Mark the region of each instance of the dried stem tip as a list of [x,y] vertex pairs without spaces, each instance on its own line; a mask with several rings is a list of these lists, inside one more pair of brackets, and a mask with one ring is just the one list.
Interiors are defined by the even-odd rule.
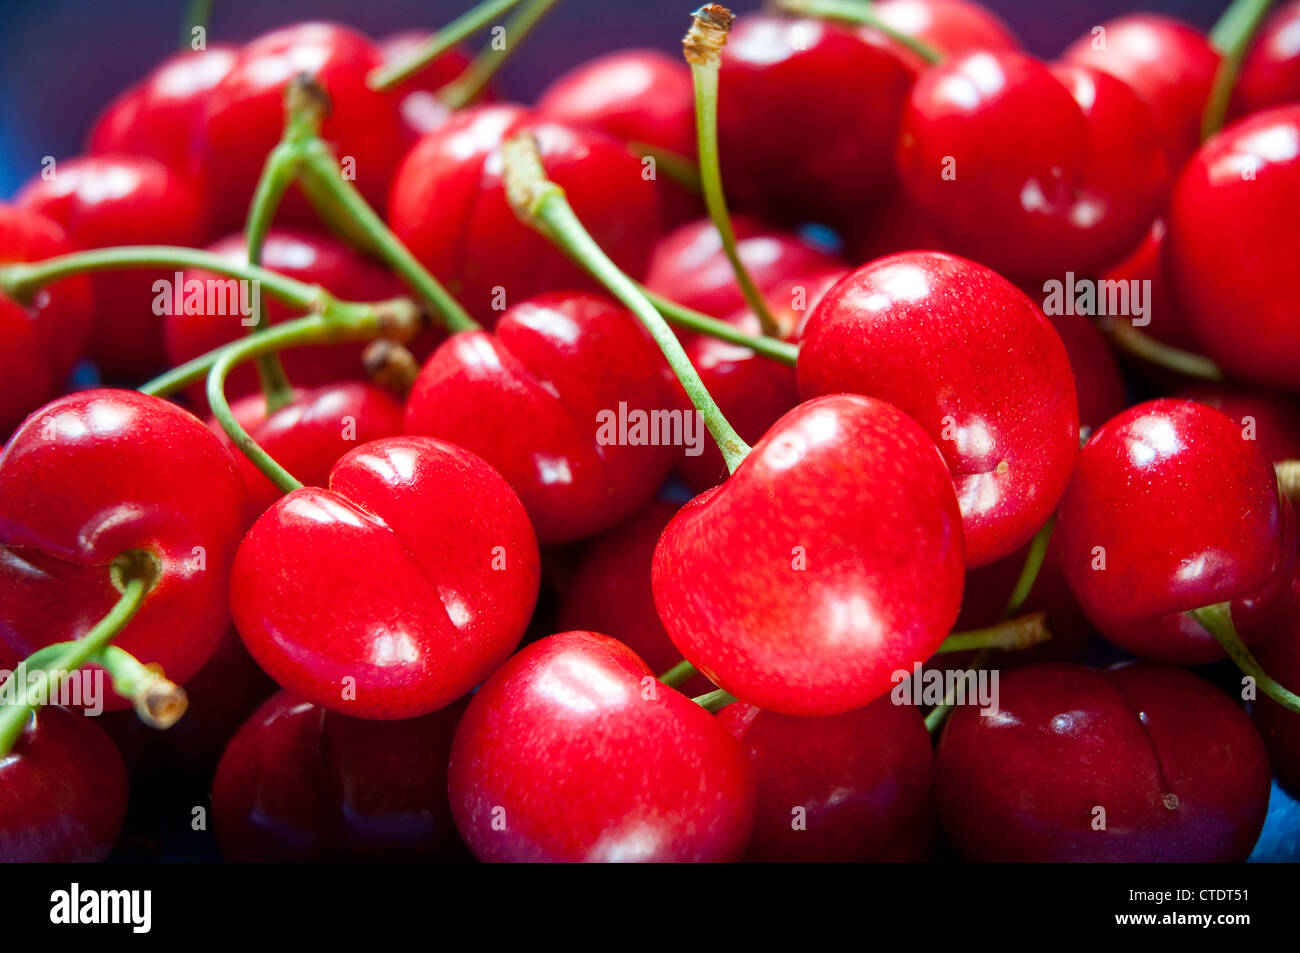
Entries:
[[308,118],[317,123],[322,122],[329,114],[332,108],[331,100],[325,89],[315,77],[307,72],[300,72],[293,77],[285,87],[284,100],[286,115]]
[[134,706],[138,716],[143,722],[153,728],[163,730],[171,728],[186,713],[188,706],[188,695],[182,687],[160,675],[157,679],[149,683],[134,700]]
[[409,394],[420,371],[420,366],[410,351],[401,344],[385,338],[379,338],[369,344],[363,352],[363,363],[367,373],[378,385],[403,397]]
[[730,10],[720,4],[707,4],[693,13],[693,24],[683,40],[683,51],[688,64],[704,66],[717,65],[721,50],[726,43],[730,29],[735,18]]
[[1300,504],[1300,460],[1285,460],[1275,464],[1275,468],[1282,491],[1293,502]]

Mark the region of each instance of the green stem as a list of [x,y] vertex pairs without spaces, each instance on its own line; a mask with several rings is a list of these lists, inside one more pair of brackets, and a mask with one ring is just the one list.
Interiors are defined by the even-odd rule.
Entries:
[[737,701],[734,696],[722,689],[718,689],[690,699],[695,703],[711,713],[715,713],[722,708]]
[[823,19],[829,19],[851,24],[869,26],[911,50],[929,64],[941,63],[945,56],[941,51],[919,39],[901,32],[883,22],[873,10],[870,4],[855,0],[776,0],[775,6],[786,13]]
[[438,92],[438,98],[444,105],[453,110],[459,109],[473,103],[538,23],[559,0],[531,0],[511,15],[504,28],[508,46],[503,50],[496,50],[491,42],[485,45],[462,74]]
[[730,472],[734,472],[751,449],[738,435],[717,406],[670,327],[634,282],[611,261],[580,222],[559,186],[547,179],[535,143],[530,136],[524,134],[510,139],[503,145],[505,185],[510,204],[519,218],[562,248],[579,262],[617,298],[636,315],[658,345],[716,442]]
[[1043,643],[1051,639],[1051,634],[1045,623],[1046,613],[1038,612],[1016,618],[1002,621],[991,626],[952,634],[943,642],[937,651],[941,653],[990,649],[1011,650],[1023,650]]
[[1221,381],[1226,378],[1221,369],[1209,358],[1170,346],[1124,322],[1102,324],[1102,329],[1107,332],[1118,347],[1132,356],[1151,364],[1188,377],[1211,381]]
[[1188,614],[1201,624],[1219,643],[1229,657],[1244,674],[1254,679],[1257,686],[1267,696],[1290,711],[1300,714],[1300,697],[1268,676],[1241,639],[1235,628],[1231,615],[1230,603],[1224,602],[1193,610]]
[[183,688],[165,677],[157,666],[146,666],[128,652],[115,645],[107,645],[89,659],[108,673],[113,689],[118,695],[131,701],[139,718],[150,727],[165,729],[172,727],[184,714],[188,706],[188,696]]
[[698,674],[698,670],[688,661],[682,660],[657,678],[660,682],[676,689]]
[[1211,44],[1221,53],[1222,58],[1215,75],[1203,116],[1201,132],[1202,141],[1209,138],[1223,126],[1240,68],[1251,43],[1271,5],[1272,0],[1235,0],[1223,14],[1210,33]]
[[636,155],[643,157],[651,157],[654,161],[656,171],[662,169],[670,179],[687,190],[698,195],[702,194],[702,188],[697,161],[675,152],[639,141],[629,141],[626,146]]
[[212,0],[190,0],[185,9],[182,22],[180,45],[182,51],[192,49],[193,33],[195,27],[202,27],[206,30],[211,14]]
[[494,19],[518,4],[522,0],[485,0],[436,32],[421,48],[405,60],[377,67],[367,77],[367,84],[373,89],[384,91],[390,90],[418,72],[438,57],[469,36],[490,24]]
[[778,338],[750,335],[731,324],[690,309],[653,292],[642,285],[637,285],[643,294],[669,323],[703,335],[748,348],[763,356],[789,366],[793,366],[797,363],[798,346]]
[[1003,619],[1009,619],[1018,614],[1029,596],[1038,577],[1048,549],[1056,521],[1056,514],[1054,513],[1034,536],[1019,576],[1002,614]]

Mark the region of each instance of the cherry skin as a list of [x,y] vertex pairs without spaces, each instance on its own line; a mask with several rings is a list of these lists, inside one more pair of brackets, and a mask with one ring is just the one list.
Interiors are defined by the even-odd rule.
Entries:
[[[1173,300],[1162,264],[1163,249],[1167,233],[1167,223],[1161,218],[1155,218],[1144,238],[1129,255],[1102,273],[1101,280],[1127,282],[1133,288],[1132,282],[1149,282],[1148,315],[1149,323],[1138,328],[1144,333],[1176,348],[1195,353],[1200,347],[1186,321]],[[1144,377],[1154,377],[1157,382],[1164,384],[1179,378],[1173,372],[1147,365],[1139,365]]]
[[943,828],[960,857],[975,862],[1243,862],[1255,844],[1267,809],[1270,784],[1265,748],[1249,719],[1233,701],[1209,683],[1183,670],[1143,664],[1118,667],[1104,672],[1071,665],[1047,664],[1016,669],[1000,676],[999,715],[983,716],[976,707],[959,706],[951,713],[937,751],[935,790]]
[[950,244],[929,221],[926,215],[899,189],[892,193],[868,215],[844,227],[845,257],[849,261],[865,263],[899,252],[918,250],[951,251]]
[[892,674],[930,656],[947,635],[960,604],[964,564],[960,512],[947,467],[927,433],[900,410],[870,397],[842,393],[802,403],[774,424],[725,483],[695,498],[670,522],[657,547],[653,565],[654,598],[666,630],[681,653],[713,682],[743,701],[790,715],[833,715],[864,706],[890,689]]
[[912,73],[891,43],[874,34],[815,19],[790,19],[757,14],[738,20],[723,51],[718,92],[718,141],[728,200],[738,208],[759,210],[779,222],[817,221],[835,225],[851,221],[882,198],[894,179],[890,158]]
[[898,154],[900,176],[909,196],[959,252],[1018,280],[1060,279],[1068,271],[1094,273],[1124,255],[1136,244],[1165,198],[1169,171],[1149,111],[1124,83],[1103,73],[1071,65],[1049,66],[1027,56],[1009,51],[978,51],[932,66],[915,81],[903,122]]
[[1171,169],[1178,169],[1199,148],[1203,115],[1221,58],[1204,33],[1183,21],[1155,14],[1139,13],[1116,18],[1095,29],[1105,30],[1100,37],[1091,33],[1075,41],[1061,57],[1063,63],[1100,70],[1126,83],[1148,107],[1163,144]]
[[1300,406],[1293,401],[1271,394],[1222,385],[1203,384],[1184,389],[1176,395],[1180,399],[1192,400],[1213,408],[1233,420],[1241,430],[1244,439],[1255,439],[1267,462],[1274,463],[1292,459],[1300,459]]
[[[115,557],[133,550],[152,555],[158,577],[137,612],[113,642],[147,664],[158,664],[172,680],[182,683],[198,672],[214,651],[227,627],[226,586],[239,535],[244,490],[230,455],[198,419],[171,403],[135,392],[100,389],[60,397],[29,417],[0,454],[0,657],[12,664],[48,644],[78,639],[105,616],[121,597],[108,570]],[[126,707],[129,703],[112,694],[105,701],[109,709]]]
[[[33,178],[17,196],[17,204],[50,217],[64,227],[71,241],[81,248],[140,244],[197,245],[207,238],[202,220],[203,201],[192,186],[156,160],[129,156],[87,156],[61,161],[53,178]],[[142,378],[166,364],[156,281],[173,281],[172,272],[134,269],[91,275],[96,305],[95,324],[88,354],[110,378]]]
[[754,772],[757,789],[757,817],[745,860],[774,862],[862,862],[885,861],[919,862],[928,859],[933,845],[935,824],[930,797],[933,772],[931,741],[918,708],[895,705],[887,695],[860,709],[827,718],[800,718],[777,714],[738,702],[723,708],[716,717],[744,746]]
[[[441,101],[436,94],[463,74],[472,59],[469,53],[460,47],[453,47],[426,64],[421,70],[393,88],[389,95],[397,98],[401,117],[410,137],[414,138],[439,127],[451,116],[452,110]],[[385,37],[378,42],[378,48],[384,63],[390,63],[402,60],[425,45],[433,34],[420,30],[408,30]],[[489,87],[480,98],[489,101],[496,97]]]
[[1261,112],[1232,126],[1207,141],[1183,171],[1170,202],[1163,261],[1173,294],[1203,352],[1236,378],[1270,387],[1300,392],[1300,312],[1288,280],[1300,255],[1300,229],[1276,211],[1300,205],[1300,104]]
[[[657,347],[630,313],[606,299],[584,293],[553,292],[524,301],[507,310],[492,331],[461,332],[445,342],[424,366],[411,391],[406,410],[406,431],[447,440],[477,454],[498,470],[519,495],[542,543],[567,542],[610,528],[648,501],[671,468],[678,452],[672,443],[634,445],[634,417],[666,411],[685,413],[667,382],[667,372]],[[624,409],[628,419],[627,441],[615,429]],[[643,427],[642,439],[660,438]],[[602,422],[607,414],[616,418],[610,427]]]
[[492,105],[466,109],[413,145],[395,174],[388,204],[391,229],[478,320],[491,325],[504,307],[541,293],[568,287],[591,288],[594,283],[540,235],[518,221],[505,196],[501,147],[506,138],[528,130],[536,137],[547,176],[562,187],[579,218],[613,261],[635,278],[645,274],[650,249],[661,228],[661,210],[656,182],[642,177],[642,161],[617,140],[596,131],[553,122],[516,105]]
[[339,715],[282,691],[269,698],[234,735],[221,758],[212,790],[213,829],[223,857],[230,862],[256,862],[462,859],[463,853],[449,810],[446,780],[452,736],[465,705],[458,703],[423,717],[395,722],[373,722]]
[[464,841],[479,860],[492,862],[731,861],[740,858],[754,821],[755,783],[741,747],[711,715],[677,692],[656,682],[650,669],[626,645],[604,635],[569,631],[529,645],[498,670],[475,694],[457,730],[452,748],[448,780],[452,812]]
[[[0,437],[7,437],[27,414],[57,393],[88,346],[94,315],[93,300],[90,282],[80,275],[54,283],[38,293],[30,304],[18,302],[0,292],[0,381]],[[0,263],[36,261],[75,251],[61,227],[41,214],[0,203]]]
[[[362,34],[333,23],[303,23],[276,29],[243,46],[228,73],[210,90],[196,131],[201,171],[207,193],[213,197],[213,220],[230,230],[240,226],[267,155],[280,139],[284,123],[284,89],[290,80],[304,72],[313,76],[329,96],[331,106],[320,133],[341,160],[354,159],[355,184],[373,206],[382,208],[392,174],[409,140],[399,112],[397,98],[368,88],[365,76],[382,62],[381,54]],[[297,193],[284,203],[279,220],[310,224],[317,220]]]
[[[326,487],[332,466],[347,452],[360,444],[402,433],[404,409],[381,387],[358,381],[348,381],[297,392],[293,401],[267,417],[265,399],[261,393],[250,394],[230,405],[235,418],[261,448],[305,485]],[[246,525],[250,525],[283,495],[248,458],[238,451],[215,418],[207,422],[237,462],[244,483],[247,506]]]
[[[1264,695],[1255,700],[1252,713],[1266,745],[1274,771],[1280,784],[1293,794],[1300,795],[1300,716],[1284,708]],[[1300,686],[1300,590],[1282,629],[1256,650],[1256,658],[1269,674],[1283,685],[1293,690]]]
[[123,760],[104,731],[87,717],[56,708],[40,708],[9,754],[0,761],[0,863],[85,863],[102,861],[109,855],[121,832],[127,809],[128,781]]
[[967,562],[974,567],[1001,558],[1027,542],[1050,515],[1066,486],[1078,449],[1078,419],[1075,387],[1066,351],[1052,326],[1022,292],[990,270],[965,259],[937,252],[912,252],[890,256],[862,267],[831,289],[811,314],[802,336],[797,368],[800,394],[804,397],[845,392],[863,393],[892,403],[919,423],[943,452],[961,501]]
[[539,568],[536,539],[516,495],[493,469],[473,454],[447,443],[423,437],[391,437],[358,447],[341,458],[330,474],[329,488],[301,487],[281,499],[257,521],[241,543],[231,577],[230,603],[236,626],[252,657],[283,687],[333,712],[382,720],[410,718],[447,706],[470,690],[506,658],[522,636],[538,594]]
[[1092,322],[1079,314],[1045,315],[1059,335],[1066,350],[1075,382],[1080,428],[1089,432],[1120,412],[1126,405],[1124,383],[1113,353],[1104,336]]
[[[923,41],[947,56],[951,56],[974,50],[1016,50],[1019,44],[1010,29],[993,13],[980,5],[966,0],[881,0],[873,5],[873,11],[879,20],[896,31]],[[916,54],[897,43],[896,48],[905,59],[916,62],[918,72],[924,65]]]
[[1278,6],[1257,34],[1243,62],[1234,87],[1230,115],[1236,119],[1269,108],[1295,102],[1300,96],[1300,2],[1293,0]]
[[1075,472],[1061,504],[1057,530],[1066,578],[1083,611],[1104,635],[1118,646],[1145,658],[1182,664],[1198,664],[1224,658],[1215,638],[1185,612],[1227,601],[1242,639],[1251,644],[1271,630],[1296,574],[1294,519],[1280,498],[1272,467],[1234,421],[1201,404],[1165,398],[1132,407],[1098,429],[1081,452]]

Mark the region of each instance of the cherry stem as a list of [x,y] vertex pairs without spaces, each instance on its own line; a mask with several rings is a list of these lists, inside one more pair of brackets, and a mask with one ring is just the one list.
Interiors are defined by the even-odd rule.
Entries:
[[439,101],[452,110],[460,109],[476,101],[486,87],[540,21],[559,0],[531,0],[513,13],[504,26],[505,47],[499,50],[495,47],[495,39],[484,46],[459,77],[442,88],[438,94]]
[[1300,460],[1285,460],[1275,464],[1275,471],[1277,475],[1280,488],[1285,496],[1295,504],[1300,505]]
[[8,754],[26,727],[32,712],[49,696],[54,679],[75,671],[97,654],[130,622],[159,578],[160,568],[157,559],[150,554],[133,551],[118,556],[113,562],[110,573],[121,595],[111,610],[80,639],[67,643],[56,653],[43,650],[37,653],[43,663],[34,678],[25,678],[18,686],[18,701],[0,708],[0,760]]
[[181,32],[179,47],[182,51],[195,49],[193,45],[195,27],[206,30],[211,14],[212,0],[191,0],[186,6],[182,19]]
[[686,156],[663,148],[638,141],[628,141],[627,146],[636,155],[653,159],[656,171],[662,169],[670,179],[689,191],[697,195],[702,194],[702,188],[697,161]]
[[660,682],[670,687],[677,688],[684,684],[699,673],[697,669],[688,661],[682,660],[657,678]]
[[1221,129],[1225,120],[1233,91],[1242,63],[1251,43],[1271,5],[1273,0],[1234,0],[1211,30],[1209,37],[1212,45],[1222,56],[1213,81],[1202,119],[1201,137],[1204,141]]
[[686,307],[661,296],[640,284],[639,289],[669,323],[710,337],[748,348],[763,356],[792,367],[797,363],[798,346],[778,338],[750,335],[731,324]]
[[988,627],[950,634],[936,652],[945,653],[987,649],[1022,650],[1050,641],[1051,633],[1046,624],[1046,612],[1036,612],[1013,619],[1005,620]]
[[491,23],[494,19],[518,4],[522,0],[485,0],[437,31],[425,44],[405,59],[377,67],[369,73],[366,80],[369,87],[379,91],[389,91],[420,71],[454,46]]
[[753,280],[739,254],[735,232],[727,207],[721,175],[717,133],[718,81],[722,49],[726,42],[734,17],[730,10],[718,4],[707,4],[694,13],[692,26],[683,40],[683,51],[693,77],[699,174],[705,203],[745,301],[757,317],[765,335],[779,338],[780,329],[762,293]]
[[711,713],[715,713],[724,707],[737,701],[735,697],[723,689],[718,689],[695,697],[690,700]]
[[1118,347],[1130,355],[1143,361],[1188,377],[1211,381],[1224,381],[1225,376],[1222,370],[1209,358],[1168,345],[1129,324],[1122,322],[1106,323],[1100,325]]
[[115,645],[108,645],[91,657],[90,662],[98,665],[108,673],[114,692],[131,702],[140,720],[150,727],[161,730],[170,729],[188,710],[188,697],[185,689],[165,677],[159,665],[145,665],[129,652]]
[[638,317],[657,344],[715,440],[730,472],[734,472],[750,450],[721,412],[670,327],[634,282],[612,262],[583,226],[565,197],[563,189],[546,177],[535,140],[525,132],[503,143],[504,179],[508,200],[519,219],[562,248]]
[[1260,690],[1271,699],[1293,712],[1300,714],[1300,697],[1269,677],[1241,639],[1232,620],[1230,602],[1224,602],[1193,610],[1188,614],[1203,626],[1217,640],[1228,656],[1245,675],[1253,679]]
[[855,25],[864,25],[874,29],[911,50],[929,64],[935,64],[943,61],[944,53],[926,42],[901,32],[883,22],[872,8],[871,3],[860,0],[776,0],[775,6],[786,13],[838,21]]
[[1002,614],[1004,620],[1009,619],[1019,613],[1032,590],[1040,573],[1056,522],[1056,514],[1054,513],[1034,536],[1019,576]]
[[391,392],[403,400],[408,396],[421,370],[420,364],[409,350],[401,344],[386,338],[380,338],[371,342],[363,352],[362,361],[367,374],[375,383]]

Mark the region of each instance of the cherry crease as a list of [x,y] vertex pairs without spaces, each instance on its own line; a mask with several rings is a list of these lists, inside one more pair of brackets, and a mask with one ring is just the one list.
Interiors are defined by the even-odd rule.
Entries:
[[523,634],[538,594],[539,568],[536,538],[516,494],[486,462],[461,448],[429,438],[405,436],[374,441],[350,451],[333,467],[328,488],[302,487],[279,500],[250,528],[236,556],[230,587],[230,603],[236,626],[251,655],[282,687],[333,712],[382,720],[410,718],[444,707],[469,691],[506,658]]

